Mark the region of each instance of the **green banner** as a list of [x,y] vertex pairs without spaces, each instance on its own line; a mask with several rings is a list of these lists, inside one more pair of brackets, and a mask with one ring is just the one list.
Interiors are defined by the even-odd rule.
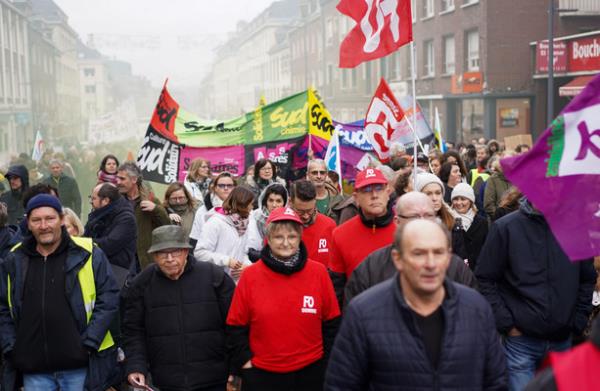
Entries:
[[203,120],[179,107],[175,121],[174,132],[179,142],[192,147],[214,147],[238,145],[253,145],[267,142],[287,140],[304,135],[308,132],[308,101],[307,90],[273,103],[259,107],[252,112],[248,113],[241,117],[225,121],[211,121]]

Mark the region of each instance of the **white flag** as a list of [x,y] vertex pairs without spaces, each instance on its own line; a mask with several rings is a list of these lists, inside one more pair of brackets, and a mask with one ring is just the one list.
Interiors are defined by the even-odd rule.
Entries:
[[37,162],[41,159],[44,151],[44,141],[42,137],[41,133],[38,129],[36,136],[33,148],[32,155],[32,160],[36,161]]
[[340,155],[340,148],[339,135],[338,130],[340,126],[338,125],[334,130],[334,131],[329,142],[325,157],[325,162],[329,171],[334,171],[338,173],[339,177],[339,185],[342,189],[342,171]]

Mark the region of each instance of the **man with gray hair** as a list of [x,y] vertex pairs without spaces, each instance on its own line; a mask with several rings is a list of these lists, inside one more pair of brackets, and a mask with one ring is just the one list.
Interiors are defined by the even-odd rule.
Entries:
[[169,225],[171,222],[165,209],[160,202],[143,184],[141,171],[135,162],[128,161],[120,165],[117,171],[117,187],[119,191],[131,204],[133,208],[137,227],[137,244],[136,248],[139,267],[143,269],[150,265],[152,261],[147,252],[151,245],[152,239],[152,231],[156,228],[163,225]]
[[313,159],[308,162],[307,171],[307,178],[305,178],[314,184],[316,192],[316,206],[319,213],[329,216],[331,207],[339,203],[344,199],[335,188],[327,183],[328,173],[327,167],[325,161],[321,159]]
[[49,165],[50,175],[43,180],[42,183],[49,185],[57,189],[63,207],[67,207],[73,210],[79,218],[81,215],[81,194],[77,183],[75,179],[63,173],[64,163],[57,159],[51,159]]

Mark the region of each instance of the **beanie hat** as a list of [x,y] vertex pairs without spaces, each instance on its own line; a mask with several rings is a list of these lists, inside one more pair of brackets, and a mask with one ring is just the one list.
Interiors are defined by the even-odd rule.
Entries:
[[38,194],[29,200],[26,207],[26,215],[29,216],[32,210],[42,207],[50,207],[56,210],[60,214],[64,213],[63,212],[62,206],[59,199],[53,195],[47,194]]
[[432,183],[436,183],[440,186],[442,190],[442,194],[445,194],[445,188],[440,178],[432,173],[428,173],[424,172],[425,173],[418,173],[416,177],[416,186],[415,191],[422,192],[423,188]]
[[460,196],[470,200],[473,203],[475,203],[475,196],[474,191],[472,187],[465,183],[458,183],[454,188],[451,195],[451,199],[453,199]]

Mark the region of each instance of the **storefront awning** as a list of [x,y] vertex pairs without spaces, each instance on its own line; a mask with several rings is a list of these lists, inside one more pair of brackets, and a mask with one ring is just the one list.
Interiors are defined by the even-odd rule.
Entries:
[[587,84],[591,80],[596,76],[592,75],[590,76],[582,76],[574,78],[572,81],[559,88],[559,96],[564,97],[573,97],[579,94]]

